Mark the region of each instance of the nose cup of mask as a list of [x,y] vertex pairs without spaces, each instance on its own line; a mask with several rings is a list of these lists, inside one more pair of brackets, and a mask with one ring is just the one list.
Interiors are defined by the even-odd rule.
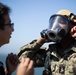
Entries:
[[58,36],[63,37],[65,36],[65,31],[66,30],[62,29],[58,32]]

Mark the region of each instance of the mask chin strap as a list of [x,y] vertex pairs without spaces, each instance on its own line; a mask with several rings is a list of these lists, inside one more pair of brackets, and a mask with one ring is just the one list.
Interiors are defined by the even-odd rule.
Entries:
[[76,24],[76,14],[75,16],[72,12],[69,16],[70,20]]

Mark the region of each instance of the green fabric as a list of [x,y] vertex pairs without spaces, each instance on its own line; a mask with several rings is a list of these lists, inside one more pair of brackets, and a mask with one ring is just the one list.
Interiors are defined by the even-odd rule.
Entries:
[[[60,50],[59,51],[63,50],[60,48],[56,45],[51,45],[50,61],[50,66],[48,66],[52,69],[51,70],[52,75],[76,75],[76,42],[74,42],[69,48],[65,50],[65,53],[64,51],[62,56],[61,56],[58,54],[56,49]],[[35,65],[33,66],[38,67],[43,67],[45,62],[46,54],[48,50],[48,49],[37,43],[36,44],[36,39],[35,41],[23,46],[23,47],[20,48],[18,55],[20,54],[19,59],[20,61],[21,59],[21,57],[27,58],[28,57],[32,59],[33,61],[34,59]]]

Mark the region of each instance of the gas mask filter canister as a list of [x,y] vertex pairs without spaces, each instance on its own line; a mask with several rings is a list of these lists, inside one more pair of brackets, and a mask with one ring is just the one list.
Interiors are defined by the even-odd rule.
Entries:
[[69,21],[67,17],[66,16],[58,15],[54,15],[50,17],[49,22],[49,27],[47,29],[42,31],[41,33],[41,37],[47,39],[49,39],[56,42],[56,41],[60,41],[68,32],[69,28],[68,29],[69,25]]

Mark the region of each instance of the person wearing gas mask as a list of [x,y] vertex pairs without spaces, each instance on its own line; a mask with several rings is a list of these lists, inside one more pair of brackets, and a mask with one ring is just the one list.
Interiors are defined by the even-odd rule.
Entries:
[[[45,68],[43,72],[43,75],[76,75],[76,16],[71,12],[67,10],[61,10],[59,11],[58,12],[58,13],[51,16],[49,20],[49,27],[41,32],[41,37],[39,39],[35,40],[34,40],[28,44],[25,45],[21,47],[18,53],[19,60],[21,61],[22,57],[24,57],[26,59],[28,57],[34,61],[34,67],[43,67]],[[41,46],[45,43],[49,43],[48,42],[54,42],[50,44],[48,46],[48,48]]]

